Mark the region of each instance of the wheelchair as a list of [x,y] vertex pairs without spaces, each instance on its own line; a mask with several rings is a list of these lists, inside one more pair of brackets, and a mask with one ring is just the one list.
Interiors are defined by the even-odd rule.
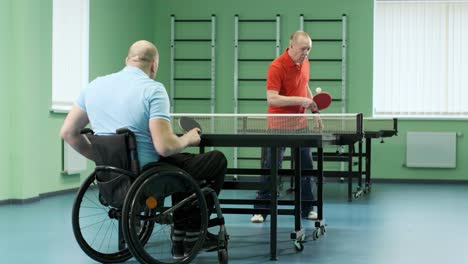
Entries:
[[[132,131],[125,129],[119,129],[112,135],[96,135],[88,128],[81,131],[91,143],[95,156],[96,168],[80,187],[75,198],[72,211],[72,225],[74,235],[80,247],[90,258],[102,263],[115,263],[127,261],[134,256],[140,263],[154,264],[175,263],[190,263],[203,248],[207,236],[217,240],[213,251],[217,251],[219,263],[228,263],[228,236],[216,193],[204,182],[198,183],[186,172],[172,165],[160,162],[146,166],[140,173],[135,137]],[[199,234],[193,247],[180,258],[174,258],[172,250],[172,238],[175,221],[186,221],[175,217],[188,208],[196,211],[196,220],[200,223],[197,229]],[[209,219],[206,196],[212,196],[217,217]],[[219,231],[217,235],[208,232],[208,227],[219,226]]]

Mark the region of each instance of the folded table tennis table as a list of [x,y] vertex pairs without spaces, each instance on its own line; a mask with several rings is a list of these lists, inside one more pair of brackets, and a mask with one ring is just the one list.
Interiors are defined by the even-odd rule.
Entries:
[[[338,177],[343,179],[347,178],[348,190],[347,195],[348,201],[352,201],[352,198],[358,198],[364,194],[368,193],[371,189],[372,171],[371,163],[372,159],[372,141],[380,138],[380,143],[384,143],[384,139],[398,135],[398,122],[397,118],[379,118],[363,117],[363,126],[364,140],[359,140],[357,150],[354,145],[349,146],[347,150],[340,149],[335,152],[324,152],[325,162],[343,162],[347,164],[348,168],[344,170],[325,170],[324,177]],[[355,190],[353,190],[353,179],[357,179],[357,186]],[[354,165],[358,166],[357,171],[350,168]],[[357,158],[357,162],[352,158]],[[364,187],[363,184],[363,177],[364,179]]]

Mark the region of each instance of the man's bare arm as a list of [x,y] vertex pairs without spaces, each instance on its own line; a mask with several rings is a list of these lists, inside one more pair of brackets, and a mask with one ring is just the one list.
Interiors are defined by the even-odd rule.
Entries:
[[313,95],[309,86],[307,86],[307,93],[309,98],[313,99]]
[[276,107],[291,106],[299,105],[305,108],[309,108],[311,103],[313,103],[313,102],[311,98],[294,96],[287,96],[279,95],[278,91],[271,90],[267,90],[267,97],[268,105]]
[[180,152],[188,146],[194,146],[199,144],[201,139],[200,140],[199,129],[195,128],[180,137],[174,134],[170,122],[165,119],[159,118],[154,118],[149,120],[149,126],[154,147],[160,156],[166,157]]
[[74,105],[66,117],[63,125],[60,132],[60,136],[74,149],[81,154],[87,158],[93,160],[94,156],[91,145],[85,137],[85,136],[80,134],[80,132],[89,122],[88,118],[87,113],[80,108],[78,106]]

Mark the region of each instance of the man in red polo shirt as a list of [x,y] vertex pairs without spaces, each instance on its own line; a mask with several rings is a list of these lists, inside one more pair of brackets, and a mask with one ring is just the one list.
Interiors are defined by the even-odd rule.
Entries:
[[[268,114],[304,114],[308,108],[313,112],[317,112],[317,106],[313,100],[313,96],[308,85],[309,79],[309,66],[308,55],[312,47],[312,42],[310,37],[306,32],[298,31],[291,34],[289,46],[283,54],[276,58],[268,68],[267,77],[267,86]],[[306,118],[302,117],[276,117],[268,119],[268,128],[271,130],[280,129],[304,130],[308,127]],[[314,196],[312,191],[313,183],[312,175],[301,178],[301,200],[314,200]],[[302,169],[312,169],[313,165],[311,150],[310,148],[301,148],[301,165]],[[312,220],[317,219],[317,215],[312,206],[301,205],[301,217]],[[262,150],[262,168],[270,168],[271,155],[270,148],[266,148]],[[264,189],[257,192],[257,199],[271,199],[271,194],[268,189]],[[264,222],[266,215],[257,215],[252,216],[251,221],[255,223],[259,223]],[[284,148],[280,148],[278,152],[279,167],[281,165],[284,154]],[[268,183],[270,179],[270,175],[262,175],[262,182]],[[315,121],[316,125],[321,125],[319,118],[315,116]],[[265,205],[255,205],[255,208],[265,208]]]

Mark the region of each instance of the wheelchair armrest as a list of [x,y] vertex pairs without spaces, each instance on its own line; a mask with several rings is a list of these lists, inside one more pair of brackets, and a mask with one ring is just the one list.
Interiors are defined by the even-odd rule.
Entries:
[[139,165],[137,149],[136,137],[134,132],[129,129],[125,127],[116,130],[117,135],[118,134],[125,134],[127,138],[127,144],[128,146],[131,164],[131,170],[135,172],[135,173],[139,173]]
[[119,173],[124,174],[133,178],[134,179],[138,176],[134,173],[128,170],[126,170],[112,166],[103,165],[99,165],[94,169],[97,171],[101,170],[102,171],[113,171]]
[[85,129],[80,130],[80,134],[92,134],[90,135],[94,134],[94,131],[92,129],[88,128],[83,128]]
[[116,130],[116,134],[127,134],[133,136],[135,136],[133,131],[132,131],[126,127],[122,127],[124,128],[120,128]]

